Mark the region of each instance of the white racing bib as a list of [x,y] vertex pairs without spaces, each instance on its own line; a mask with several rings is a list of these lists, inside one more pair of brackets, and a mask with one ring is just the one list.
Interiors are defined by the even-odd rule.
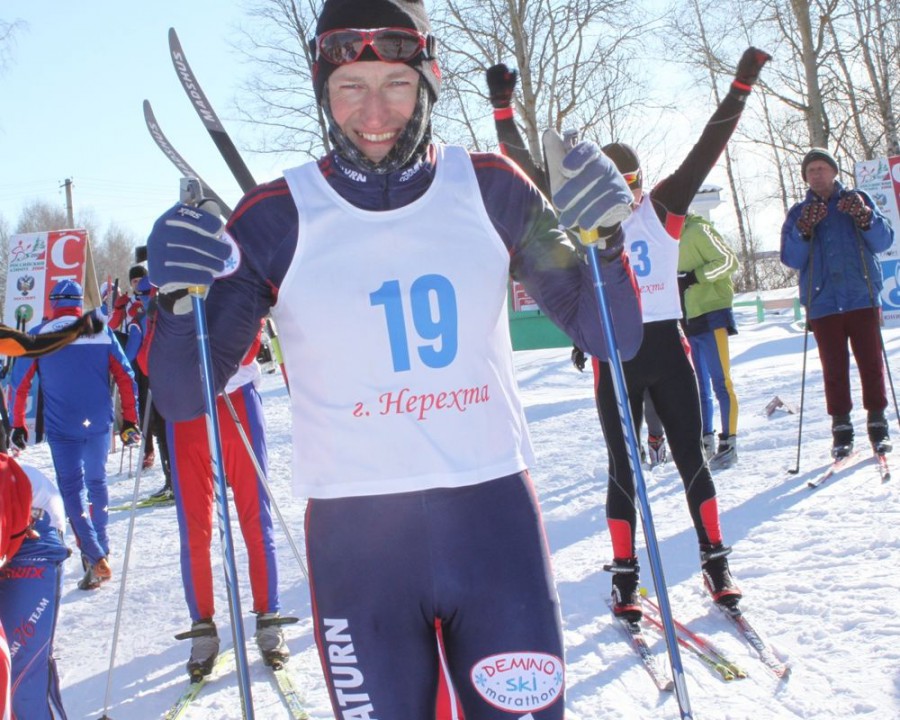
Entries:
[[370,212],[354,207],[330,188],[314,162],[284,172],[299,212],[299,241],[272,314],[279,328],[291,391],[294,446],[293,473],[297,494],[321,498],[390,493],[468,485],[521,471],[532,461],[532,450],[514,376],[507,313],[508,251],[488,220],[469,155],[461,148],[439,146],[436,176],[427,193],[409,205],[392,211]]

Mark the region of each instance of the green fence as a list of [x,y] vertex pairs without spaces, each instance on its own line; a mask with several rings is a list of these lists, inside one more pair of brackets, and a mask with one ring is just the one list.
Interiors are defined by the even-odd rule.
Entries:
[[755,300],[734,302],[733,307],[755,307],[757,314],[757,321],[762,323],[765,319],[765,311],[770,311],[788,309],[793,309],[794,320],[798,322],[802,320],[802,307],[798,298],[785,298],[764,300],[758,295]]
[[[511,301],[509,307],[509,320],[513,349],[517,351],[547,348],[569,347],[573,342],[544,314],[538,310],[513,311]],[[792,309],[795,321],[802,321],[802,307],[798,298],[787,298],[763,300],[760,296],[754,300],[734,302],[734,307],[756,307],[757,322],[764,322],[766,311]]]

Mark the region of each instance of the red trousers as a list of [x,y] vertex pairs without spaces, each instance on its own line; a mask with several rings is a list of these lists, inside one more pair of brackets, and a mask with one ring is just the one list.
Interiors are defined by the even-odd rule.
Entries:
[[832,416],[849,415],[853,407],[850,386],[850,351],[852,350],[859,372],[862,389],[863,408],[870,411],[883,411],[887,406],[887,401],[880,329],[880,314],[874,307],[834,314],[811,320],[810,325],[817,343],[823,373],[827,413]]

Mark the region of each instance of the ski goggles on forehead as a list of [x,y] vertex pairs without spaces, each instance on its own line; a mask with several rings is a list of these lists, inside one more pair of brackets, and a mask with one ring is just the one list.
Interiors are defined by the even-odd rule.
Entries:
[[403,63],[411,61],[428,47],[430,37],[408,28],[381,28],[372,30],[356,29],[337,29],[328,31],[316,37],[316,46],[318,54],[332,64],[341,65],[354,62],[359,59],[366,47],[370,47],[379,60],[390,63]]

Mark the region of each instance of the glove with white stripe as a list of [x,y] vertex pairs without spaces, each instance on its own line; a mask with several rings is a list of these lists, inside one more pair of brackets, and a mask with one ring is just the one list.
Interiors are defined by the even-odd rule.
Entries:
[[588,231],[597,229],[598,233],[581,233],[582,244],[605,248],[607,240],[621,222],[629,216],[634,198],[633,193],[611,159],[604,154],[596,144],[582,141],[570,148],[554,130],[548,130],[542,135],[554,206],[560,211],[559,221],[563,226]]
[[[200,207],[179,203],[166,212],[156,221],[147,241],[148,269],[151,282],[160,288],[160,294],[172,294],[196,286],[209,286],[217,275],[224,270],[226,261],[232,253],[231,245],[222,238],[224,225],[219,215],[218,207],[213,201],[206,201]],[[179,313],[190,311],[190,304],[178,302],[173,312]]]

